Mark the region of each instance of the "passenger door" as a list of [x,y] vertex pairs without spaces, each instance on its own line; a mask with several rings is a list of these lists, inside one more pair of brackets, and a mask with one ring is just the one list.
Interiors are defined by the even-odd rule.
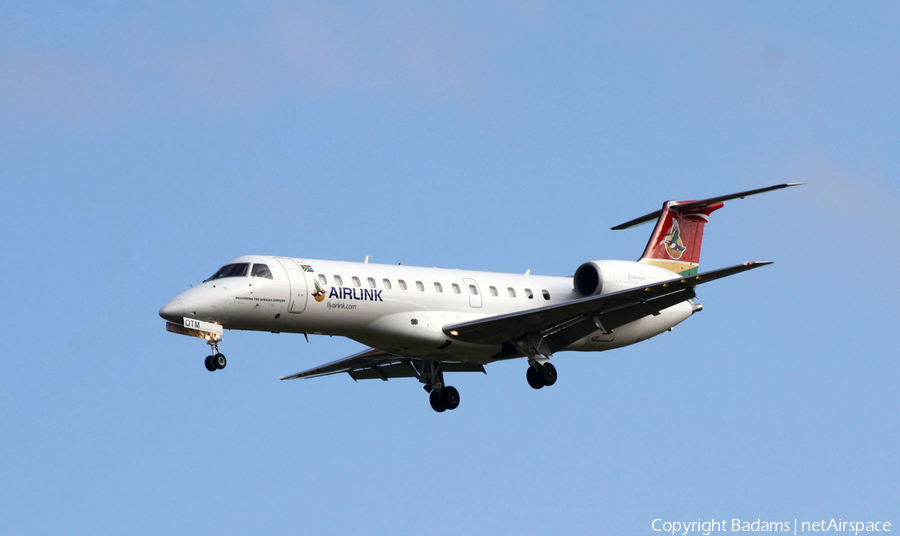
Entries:
[[290,293],[288,301],[288,311],[292,313],[301,313],[305,310],[308,297],[307,284],[304,271],[299,264],[292,259],[286,258],[279,258],[277,259],[287,273],[290,285]]

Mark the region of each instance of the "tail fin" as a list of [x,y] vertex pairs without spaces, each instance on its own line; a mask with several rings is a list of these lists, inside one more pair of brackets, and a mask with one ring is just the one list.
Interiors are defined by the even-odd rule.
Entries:
[[712,212],[725,205],[721,201],[703,208],[690,211],[679,210],[679,204],[674,201],[668,201],[663,205],[662,212],[639,262],[664,268],[683,276],[692,276],[698,271],[704,226]]
[[757,194],[773,190],[799,185],[804,183],[788,183],[769,187],[696,201],[687,201],[683,202],[669,201],[664,203],[662,209],[611,228],[615,230],[625,229],[657,219],[657,223],[639,262],[662,267],[684,276],[694,275],[698,270],[704,226],[712,212],[724,206],[725,201]]

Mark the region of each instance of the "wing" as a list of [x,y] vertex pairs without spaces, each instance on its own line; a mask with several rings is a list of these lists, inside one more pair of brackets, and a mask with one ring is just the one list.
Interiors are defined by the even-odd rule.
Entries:
[[[421,360],[408,358],[371,348],[345,358],[311,369],[288,376],[281,377],[280,380],[287,380],[318,377],[346,372],[355,380],[366,379],[381,379],[386,381],[390,378],[413,377],[418,378],[423,368]],[[485,372],[482,365],[468,363],[442,362],[442,370],[446,372]]]
[[[373,377],[383,377],[386,381],[387,377],[403,377],[416,376],[415,371],[399,362],[400,357],[372,348],[370,348],[354,355],[301,372],[288,376],[281,377],[280,380],[286,380],[304,378],[310,378],[347,372],[355,379],[363,379],[354,376],[354,372],[383,373]],[[391,376],[386,374],[391,371]]]
[[676,278],[650,285],[603,295],[592,296],[559,304],[457,324],[443,326],[444,333],[454,339],[472,343],[491,344],[501,344],[522,339],[535,334],[541,335],[550,353],[558,351],[598,329],[609,331],[643,317],[655,314],[678,303],[695,297],[694,286],[769,264],[771,262],[750,262],[739,265],[710,271],[684,278]]

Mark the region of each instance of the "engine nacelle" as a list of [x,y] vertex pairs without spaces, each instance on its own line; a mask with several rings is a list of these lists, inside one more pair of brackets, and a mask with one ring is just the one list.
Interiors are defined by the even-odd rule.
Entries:
[[574,288],[577,294],[584,297],[600,294],[603,289],[603,272],[596,260],[582,264],[576,271],[573,278]]
[[655,266],[632,261],[612,260],[597,260],[582,264],[576,271],[573,278],[573,284],[576,293],[583,297],[601,294],[606,294],[679,277],[675,273]]

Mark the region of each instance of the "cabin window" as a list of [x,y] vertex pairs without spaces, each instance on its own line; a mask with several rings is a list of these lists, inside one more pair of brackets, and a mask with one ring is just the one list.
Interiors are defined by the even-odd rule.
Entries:
[[545,300],[550,300],[550,294],[548,290],[544,289],[540,292],[542,292],[542,295]]
[[383,279],[383,284],[386,290],[387,289],[391,289],[392,287],[390,280],[386,278]]
[[334,275],[333,279],[334,279],[336,287],[337,286],[343,286],[343,282],[341,276],[337,275]]
[[221,268],[212,276],[208,279],[206,281],[214,280],[229,277],[242,277],[247,275],[250,265],[249,263],[238,263],[234,264],[226,265]]
[[436,292],[441,293],[443,292],[443,289],[441,283],[437,282],[434,282],[434,287]]
[[407,285],[404,280],[400,279],[398,281],[399,288],[403,290],[407,290]]
[[323,285],[327,285],[327,279],[325,275],[323,274],[318,274],[318,278],[319,282]]
[[533,299],[534,297],[533,293],[532,293],[531,289],[525,288],[527,289],[524,289],[526,297],[529,299]]
[[460,294],[461,292],[461,290],[458,284],[454,283],[452,285],[453,292],[456,294]]
[[352,276],[352,279],[354,287],[361,287],[361,282],[358,276]]
[[508,287],[508,293],[511,298],[515,298],[516,296],[516,292],[514,288],[510,287]]
[[368,285],[369,283],[370,288],[376,288],[376,282],[374,278],[370,277],[367,278]]
[[424,284],[420,281],[416,281],[416,286],[419,291],[424,291]]
[[470,292],[473,296],[478,295],[478,291],[477,287],[473,284],[469,284],[468,287]]
[[265,278],[269,279],[273,279],[272,274],[267,265],[263,264],[254,264],[251,271],[251,276]]
[[498,296],[498,291],[496,287],[494,286],[490,286],[489,289],[492,296]]

